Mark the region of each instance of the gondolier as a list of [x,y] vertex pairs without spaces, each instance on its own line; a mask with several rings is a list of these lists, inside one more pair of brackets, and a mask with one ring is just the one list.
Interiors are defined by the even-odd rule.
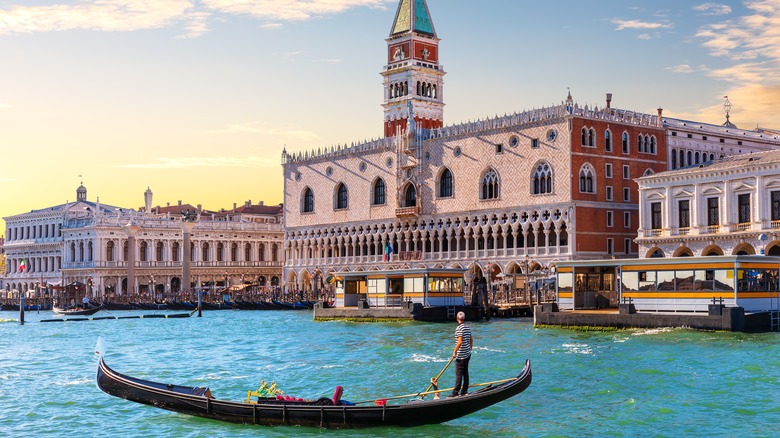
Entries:
[[469,380],[469,370],[468,370],[473,344],[473,339],[470,327],[465,322],[465,313],[461,311],[456,316],[458,325],[455,332],[456,344],[452,355],[455,359],[456,381],[451,397],[468,394]]

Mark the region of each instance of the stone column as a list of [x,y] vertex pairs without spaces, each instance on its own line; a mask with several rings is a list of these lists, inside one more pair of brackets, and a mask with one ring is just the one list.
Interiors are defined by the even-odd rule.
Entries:
[[136,261],[135,240],[136,235],[141,228],[131,219],[124,227],[128,237],[128,248],[127,271],[127,294],[135,294],[135,265]]
[[195,222],[186,221],[182,221],[181,226],[183,233],[182,264],[182,284],[181,291],[185,292],[189,292],[191,285],[191,233],[195,225]]

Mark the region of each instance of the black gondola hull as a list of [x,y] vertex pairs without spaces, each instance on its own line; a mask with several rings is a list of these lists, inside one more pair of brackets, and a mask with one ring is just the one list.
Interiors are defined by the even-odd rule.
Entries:
[[102,309],[102,306],[95,306],[97,307],[85,308],[74,308],[68,309],[56,307],[53,307],[52,310],[55,313],[62,316],[85,316],[92,315],[96,313]]
[[97,374],[97,386],[108,394],[131,401],[185,414],[229,422],[273,426],[306,426],[330,428],[362,428],[384,426],[402,426],[406,427],[442,423],[465,416],[500,402],[520,393],[530,385],[532,379],[530,361],[526,361],[525,367],[517,377],[497,385],[485,387],[461,397],[411,401],[405,404],[391,404],[384,406],[371,405],[365,406],[325,404],[326,400],[319,402],[289,402],[266,399],[257,403],[232,402],[203,396],[205,389],[159,383],[134,378],[116,372],[107,366],[101,356]]

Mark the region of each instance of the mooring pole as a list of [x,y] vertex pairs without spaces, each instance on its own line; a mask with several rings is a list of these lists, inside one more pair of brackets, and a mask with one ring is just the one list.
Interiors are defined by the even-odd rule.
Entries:
[[24,292],[20,292],[20,325],[24,325],[24,309],[25,305],[24,300]]
[[202,317],[202,290],[198,290],[198,317]]

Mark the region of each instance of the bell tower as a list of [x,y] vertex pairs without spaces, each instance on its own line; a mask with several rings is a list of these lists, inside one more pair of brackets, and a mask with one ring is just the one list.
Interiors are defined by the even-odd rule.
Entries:
[[399,127],[403,132],[411,127],[408,121],[410,113],[413,114],[415,125],[423,129],[435,129],[443,126],[443,78],[445,73],[439,62],[439,41],[428,8],[426,0],[400,0],[389,38],[386,39],[388,45],[387,64],[381,74],[384,78],[384,132],[386,137],[395,136]]

